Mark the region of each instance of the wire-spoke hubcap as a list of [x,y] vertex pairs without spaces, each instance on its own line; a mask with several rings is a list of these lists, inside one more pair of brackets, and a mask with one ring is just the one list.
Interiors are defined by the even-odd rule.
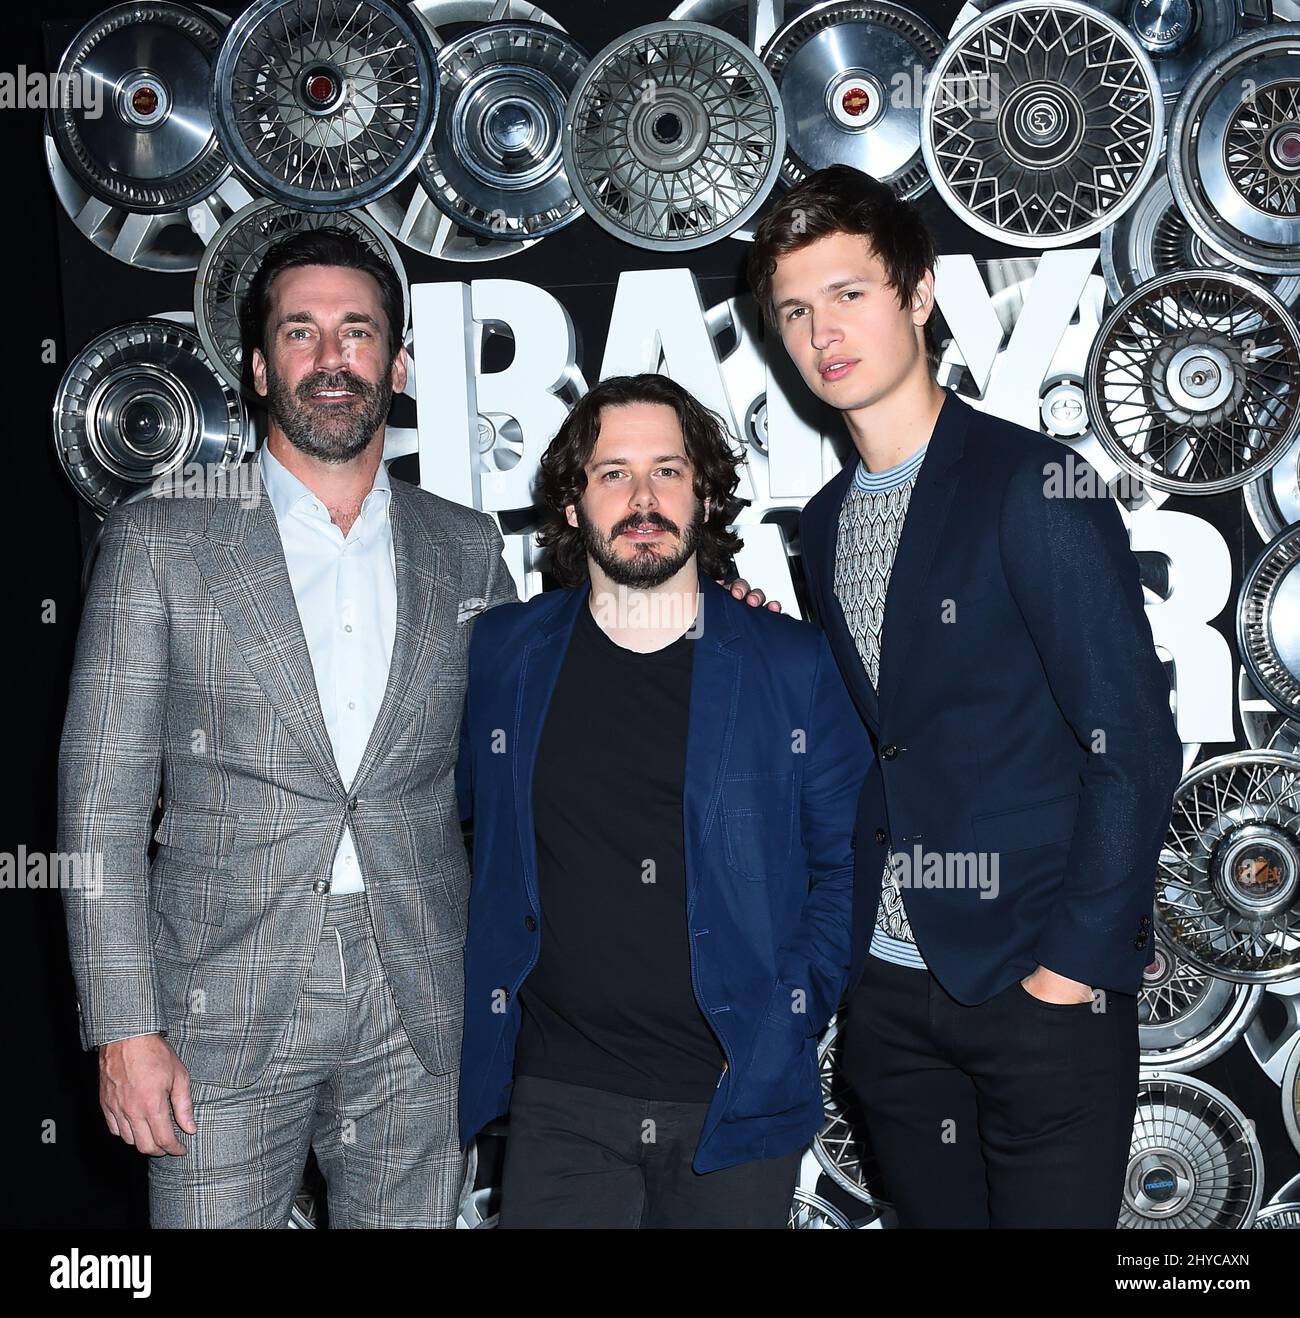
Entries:
[[1210,761],[1194,770],[1175,796],[1168,835],[1160,857],[1155,909],[1157,928],[1179,955],[1207,973],[1241,983],[1262,983],[1290,978],[1300,972],[1300,836],[1300,758],[1274,752],[1238,753]]
[[382,195],[416,167],[432,130],[438,101],[431,44],[420,20],[404,8],[380,0],[259,0],[231,27],[215,65],[216,131],[236,167],[261,191],[284,204],[320,211],[360,206]]
[[1087,374],[1089,416],[1100,441],[1114,460],[1154,487],[1174,492],[1209,494],[1237,488],[1260,475],[1279,457],[1300,427],[1300,328],[1274,294],[1240,275],[1208,272],[1155,277],[1122,300],[1103,322],[1090,351]]
[[657,250],[688,249],[704,245],[739,228],[760,206],[777,177],[785,144],[784,117],[772,77],[748,47],[721,31],[695,23],[671,22],[643,27],[616,41],[593,59],[569,101],[564,130],[564,157],[567,174],[584,207],[603,228],[636,245]]

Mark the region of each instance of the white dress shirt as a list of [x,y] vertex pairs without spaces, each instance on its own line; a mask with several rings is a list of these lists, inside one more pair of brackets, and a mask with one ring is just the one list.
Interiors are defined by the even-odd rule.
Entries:
[[[332,521],[325,504],[263,445],[260,456],[262,482],[276,517],[290,579],[311,662],[324,721],[343,785],[351,787],[385,692],[395,636],[396,596],[395,554],[389,512],[391,485],[382,461],[357,518],[346,537]],[[332,865],[331,892],[340,893],[363,891],[364,883],[350,827],[346,827]]]

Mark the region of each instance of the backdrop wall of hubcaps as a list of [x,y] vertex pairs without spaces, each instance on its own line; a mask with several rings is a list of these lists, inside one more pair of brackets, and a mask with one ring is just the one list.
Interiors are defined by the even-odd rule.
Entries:
[[875,1157],[867,1139],[864,1120],[851,1090],[840,1074],[838,1064],[838,1022],[833,1020],[823,1035],[819,1048],[819,1065],[825,1121],[814,1142],[813,1149],[816,1160],[826,1174],[838,1185],[856,1198],[877,1208],[888,1206]]
[[[1158,275],[1185,273],[1193,269],[1232,270],[1235,263],[1209,245],[1188,223],[1175,203],[1166,171],[1157,171],[1138,201],[1101,234],[1101,262],[1111,300],[1118,302],[1140,284]],[[1300,276],[1259,275],[1256,280],[1289,308],[1300,296]]]

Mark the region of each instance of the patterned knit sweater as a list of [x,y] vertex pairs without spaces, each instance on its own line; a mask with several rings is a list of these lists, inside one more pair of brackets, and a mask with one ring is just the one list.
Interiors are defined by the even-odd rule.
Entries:
[[[843,504],[838,525],[835,565],[834,590],[873,688],[878,688],[883,617],[890,575],[911,496],[928,444],[899,464],[884,471],[872,473],[860,462]],[[869,953],[900,965],[924,969],[925,963],[916,945],[900,890],[892,880],[890,860],[887,856],[882,882],[882,891]]]

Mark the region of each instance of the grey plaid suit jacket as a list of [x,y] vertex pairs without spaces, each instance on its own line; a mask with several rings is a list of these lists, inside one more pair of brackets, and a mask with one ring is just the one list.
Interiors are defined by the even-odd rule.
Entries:
[[[469,873],[456,808],[454,779],[472,619],[485,608],[517,597],[493,519],[393,478],[390,511],[396,566],[396,632],[387,688],[354,782],[346,791],[336,767],[269,497],[243,507],[235,490],[202,498],[153,496],[111,512],[83,610],[59,758],[59,851],[103,853],[103,895],[63,889],[83,1048],[147,1031],[165,1032],[194,1079],[239,1088],[256,1080],[288,1026],[321,934],[333,857],[347,820],[353,829],[382,961],[406,1032],[428,1071],[445,1074],[459,1065]],[[152,865],[147,850],[161,781],[163,808]]]

